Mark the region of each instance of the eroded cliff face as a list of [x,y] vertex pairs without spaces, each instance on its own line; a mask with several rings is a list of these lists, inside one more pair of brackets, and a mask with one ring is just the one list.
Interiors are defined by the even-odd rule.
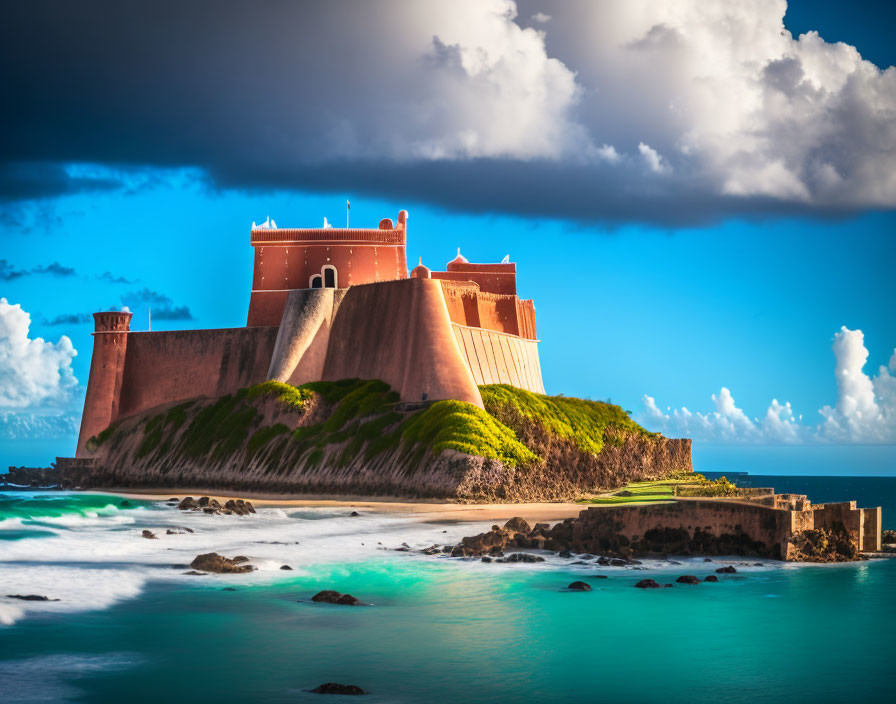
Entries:
[[297,389],[249,390],[219,399],[202,399],[150,411],[122,421],[90,442],[97,463],[79,481],[92,487],[175,487],[299,494],[386,496],[480,502],[571,500],[596,491],[618,487],[629,481],[663,478],[673,472],[691,471],[690,440],[671,440],[629,428],[607,427],[598,453],[588,453],[571,440],[559,437],[539,422],[509,413],[491,416],[473,405],[456,402],[411,405],[398,403],[383,382],[355,382],[346,393],[319,384]]

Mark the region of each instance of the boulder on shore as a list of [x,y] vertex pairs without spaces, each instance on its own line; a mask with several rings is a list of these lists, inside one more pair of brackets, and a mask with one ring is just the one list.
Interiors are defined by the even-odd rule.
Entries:
[[234,559],[230,559],[215,553],[208,553],[197,556],[189,565],[196,570],[219,573],[245,573],[253,571],[252,565],[240,564]]
[[513,517],[505,523],[504,530],[513,533],[519,533],[528,534],[532,529],[526,520],[521,517]]

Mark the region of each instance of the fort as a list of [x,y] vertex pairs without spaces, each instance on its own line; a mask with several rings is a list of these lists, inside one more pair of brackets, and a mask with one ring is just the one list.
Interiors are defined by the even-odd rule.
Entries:
[[269,220],[251,229],[250,242],[254,252],[254,273],[246,327],[229,329],[172,331],[130,331],[130,312],[95,312],[94,348],[76,456],[87,456],[86,441],[119,420],[161,405],[198,397],[218,397],[270,379],[292,384],[353,378],[385,380],[407,403],[450,398],[483,406],[478,384],[506,384],[543,394],[534,303],[517,297],[515,263],[469,263],[459,252],[443,271],[431,271],[421,263],[408,274],[406,256],[408,212],[401,211],[396,222],[383,218],[377,228],[279,228]]
[[[374,228],[280,228],[270,219],[250,230],[254,270],[245,327],[212,330],[132,331],[130,311],[95,312],[94,346],[76,457],[58,459],[50,479],[70,485],[118,487],[194,487],[284,493],[412,497],[475,502],[520,502],[578,500],[635,482],[682,482],[670,503],[624,506],[594,506],[543,534],[523,536],[527,546],[619,552],[730,551],[783,559],[850,559],[880,549],[881,509],[858,509],[854,502],[813,506],[805,496],[775,494],[772,490],[739,490],[738,498],[712,499],[686,496],[693,472],[690,439],[667,439],[636,424],[623,409],[609,403],[544,395],[534,302],[518,298],[515,263],[470,263],[459,251],[442,272],[419,264],[407,271],[408,212],[400,211],[396,222],[385,218]],[[23,468],[14,475],[24,482],[39,481],[33,471]]]

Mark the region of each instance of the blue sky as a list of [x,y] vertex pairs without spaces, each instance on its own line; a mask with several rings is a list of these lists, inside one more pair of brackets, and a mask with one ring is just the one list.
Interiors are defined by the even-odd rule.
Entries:
[[[767,458],[774,471],[837,473],[896,474],[896,445],[866,435],[824,435],[820,408],[839,405],[833,343],[842,327],[863,333],[868,356],[863,372],[874,380],[896,351],[896,234],[896,216],[889,205],[869,204],[854,194],[832,211],[821,190],[793,205],[770,205],[763,194],[734,206],[692,183],[683,191],[669,190],[670,198],[694,203],[693,216],[647,196],[633,202],[634,216],[603,205],[569,215],[536,186],[530,205],[516,202],[505,190],[495,189],[495,209],[457,184],[444,198],[409,178],[403,197],[400,177],[380,188],[347,166],[343,190],[331,181],[318,193],[297,173],[295,184],[280,183],[263,168],[253,182],[230,183],[224,166],[192,158],[182,165],[146,163],[146,154],[121,156],[136,163],[86,158],[90,151],[62,156],[68,187],[35,198],[8,195],[1,220],[0,295],[31,314],[30,337],[55,342],[66,334],[78,352],[71,367],[80,384],[64,400],[45,400],[31,408],[0,408],[9,431],[0,434],[0,461],[10,464],[41,463],[74,450],[73,431],[24,430],[9,414],[78,414],[88,374],[92,323],[77,319],[96,310],[127,304],[135,314],[132,328],[145,328],[147,304],[153,307],[153,329],[227,327],[245,324],[252,270],[249,225],[270,215],[282,226],[318,226],[325,216],[336,225],[343,221],[345,198],[352,198],[352,224],[372,226],[403,208],[410,210],[408,257],[441,268],[459,246],[470,261],[498,261],[507,253],[518,263],[520,296],[535,300],[547,392],[613,400],[650,425],[645,394],[668,418],[652,418],[668,435],[687,427],[672,411],[683,407],[711,418],[723,386],[754,427],[726,434],[727,415],[696,434],[695,457],[699,469],[747,469],[744,464]],[[793,2],[785,22],[795,35],[816,28],[827,42],[846,41],[882,67],[896,61],[884,30],[890,13],[879,3],[842,4]],[[783,443],[761,425],[772,399],[791,403],[795,443]],[[658,163],[639,153],[667,182],[688,170],[669,148],[657,147]],[[781,445],[840,447],[826,454],[806,449],[812,461],[793,463]],[[386,167],[396,160],[389,155],[378,157]],[[524,25],[524,2],[516,22]],[[544,42],[551,53],[551,28]],[[885,153],[896,144],[878,144]]]

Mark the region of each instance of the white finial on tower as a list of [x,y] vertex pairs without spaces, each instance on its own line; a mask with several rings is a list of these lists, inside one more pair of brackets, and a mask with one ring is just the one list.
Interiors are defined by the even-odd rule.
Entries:
[[328,221],[326,217],[324,217],[323,228],[324,229],[330,229],[333,227],[332,226]]
[[501,262],[503,264],[505,264],[510,263],[509,254],[508,254],[506,255],[505,255]]

